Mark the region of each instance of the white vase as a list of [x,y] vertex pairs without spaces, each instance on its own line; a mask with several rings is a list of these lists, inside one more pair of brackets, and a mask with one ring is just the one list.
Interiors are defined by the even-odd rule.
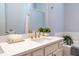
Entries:
[[49,33],[44,33],[44,36],[49,36]]

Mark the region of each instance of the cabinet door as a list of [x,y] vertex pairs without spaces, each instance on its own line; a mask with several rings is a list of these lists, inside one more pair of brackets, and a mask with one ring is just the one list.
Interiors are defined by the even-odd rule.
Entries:
[[59,49],[57,51],[53,52],[53,56],[63,56],[63,48]]
[[52,56],[53,54],[52,53],[47,56]]
[[58,49],[58,43],[57,43],[50,45],[45,48],[45,55],[48,55],[54,51]]
[[44,56],[44,50],[43,49],[39,49],[39,50],[33,52],[32,55],[35,56]]

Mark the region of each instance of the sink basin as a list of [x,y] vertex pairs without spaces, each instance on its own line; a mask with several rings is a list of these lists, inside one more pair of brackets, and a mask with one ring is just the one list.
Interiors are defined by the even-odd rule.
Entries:
[[32,41],[40,42],[44,42],[50,40],[51,40],[51,38],[47,38],[43,37],[44,38],[40,38],[32,39]]
[[0,54],[4,53],[3,49],[0,47]]

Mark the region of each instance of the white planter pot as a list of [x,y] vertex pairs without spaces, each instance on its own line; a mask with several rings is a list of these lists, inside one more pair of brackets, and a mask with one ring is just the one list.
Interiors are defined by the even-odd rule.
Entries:
[[63,44],[65,45],[63,45],[64,49],[64,56],[71,56],[71,46]]
[[49,36],[49,33],[44,33],[44,36]]

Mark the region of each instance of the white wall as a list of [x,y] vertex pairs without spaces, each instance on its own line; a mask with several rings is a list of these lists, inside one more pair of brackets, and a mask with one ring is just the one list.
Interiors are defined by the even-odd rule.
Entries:
[[5,4],[4,3],[0,3],[0,35],[6,34],[5,33]]
[[68,4],[64,4],[64,9],[65,15],[64,13],[65,19],[65,26],[64,26],[65,28],[65,32],[79,32],[79,3],[66,3]]
[[[62,3],[53,3],[49,4],[48,10],[49,8],[48,13],[48,22],[49,26],[52,30],[52,36],[55,31],[55,33],[58,32],[63,32],[64,30],[64,4]],[[53,8],[52,9],[52,7],[53,7]]]

